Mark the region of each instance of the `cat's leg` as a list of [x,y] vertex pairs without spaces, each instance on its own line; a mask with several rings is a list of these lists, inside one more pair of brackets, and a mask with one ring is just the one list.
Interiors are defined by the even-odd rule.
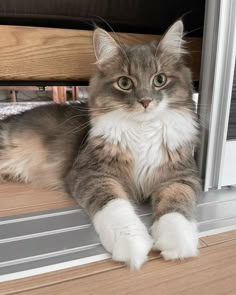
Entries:
[[127,195],[121,185],[116,180],[103,177],[99,178],[95,174],[92,178],[84,180],[81,184],[79,189],[73,194],[75,198],[78,198],[78,202],[87,210],[91,217],[96,231],[100,238],[102,244],[108,252],[112,254],[113,260],[124,262],[128,264],[133,269],[139,269],[142,264],[146,261],[148,253],[152,247],[153,242],[146,228],[135,212],[134,208],[128,199]]
[[155,219],[151,229],[153,240],[154,238],[154,249],[160,250],[162,255],[166,260],[181,259],[197,256],[198,252],[198,238],[197,225],[194,217],[194,213],[196,205],[196,197],[199,186],[199,182],[196,180],[191,183],[182,181],[178,182],[166,183],[160,186],[158,190],[152,195],[153,212]]

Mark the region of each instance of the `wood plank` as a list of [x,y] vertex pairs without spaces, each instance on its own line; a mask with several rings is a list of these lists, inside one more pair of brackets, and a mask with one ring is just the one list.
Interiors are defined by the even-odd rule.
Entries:
[[49,286],[53,284],[70,280],[84,277],[90,275],[94,275],[98,273],[113,270],[119,268],[124,268],[124,265],[120,263],[115,263],[109,259],[106,260],[78,267],[69,268],[64,270],[46,274],[35,276],[28,278],[7,282],[0,284],[0,295],[7,294],[12,294],[16,292],[20,292],[41,287]]
[[70,208],[75,205],[75,202],[72,200],[68,200],[70,201],[60,202],[53,202],[45,204],[37,204],[33,206],[28,206],[20,208],[15,208],[7,209],[3,211],[0,210],[0,217],[17,215],[30,213],[39,212],[56,209],[66,209]]
[[[0,86],[0,91],[14,91],[12,90],[17,91],[38,91],[41,89],[37,86]],[[52,91],[53,86],[46,86],[44,89],[44,91]]]
[[[15,81],[71,81],[88,80],[94,70],[94,64],[95,60],[93,52],[92,39],[92,31],[50,28],[30,27],[6,26],[1,24],[0,29],[0,81],[10,80]],[[198,80],[199,76],[201,55],[201,44],[202,42],[200,38],[187,38],[187,45],[191,53],[192,58],[190,63],[194,79]],[[117,33],[116,35],[119,39],[121,43],[132,44],[138,44],[148,42],[156,39],[160,40],[160,36],[152,35],[135,34],[127,33]]]
[[[18,280],[6,282],[0,284],[0,294],[11,294],[15,292],[21,292],[25,290],[33,289],[41,287],[49,286],[56,283],[65,282],[69,280],[81,278],[92,275],[95,275],[99,273],[121,268],[126,268],[125,264],[117,262],[115,262],[110,259],[105,260],[101,261],[84,265],[83,266],[75,267],[57,271],[50,273],[40,275]],[[148,260],[150,261],[154,259],[159,259],[160,257],[159,252],[150,252]]]
[[236,240],[223,243],[208,247],[202,249],[200,258],[173,262],[167,262],[160,259],[156,259],[149,262],[144,265],[141,271],[136,272],[132,272],[126,268],[120,268],[109,271],[103,272],[77,279],[73,279],[69,281],[41,288],[33,289],[19,293],[13,294],[30,295],[53,294],[67,295],[82,294],[90,295],[91,294],[99,294],[104,295],[109,294],[127,294],[131,295],[146,294],[154,294],[171,295],[207,295],[212,294],[216,295],[229,294],[236,294],[236,283],[235,279],[236,275]]
[[[26,290],[33,289],[41,287],[49,286],[56,283],[65,282],[74,279],[82,278],[88,276],[97,274],[103,272],[114,270],[119,268],[123,268],[127,267],[124,264],[115,262],[110,259],[106,260],[89,264],[82,266],[70,268],[49,273],[18,280],[7,282],[0,284],[0,294],[11,294],[15,292],[20,292]],[[159,259],[160,257],[159,253],[154,251],[149,254],[148,260],[150,261],[154,259]],[[199,247],[200,248],[206,247],[206,244],[200,240]]]
[[236,232],[235,230],[231,230],[233,231],[230,231],[222,233],[215,235],[203,237],[201,239],[203,242],[209,246],[214,245],[220,243],[222,243],[233,240],[236,240]]
[[52,209],[71,207],[77,203],[66,194],[67,193],[56,191],[50,191],[33,187],[29,185],[10,183],[6,184],[0,184],[0,216],[13,215],[33,212]]
[[205,247],[209,246],[203,241],[205,240],[201,239],[203,238],[199,239],[199,244],[198,248],[200,249],[204,247]]

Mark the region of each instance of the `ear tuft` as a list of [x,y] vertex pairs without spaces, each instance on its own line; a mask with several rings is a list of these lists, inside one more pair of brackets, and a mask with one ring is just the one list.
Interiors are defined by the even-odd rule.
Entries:
[[97,61],[97,64],[100,64],[112,58],[118,53],[118,49],[119,47],[115,40],[104,30],[99,28],[94,31],[93,40],[94,50]]
[[180,20],[179,20],[173,24],[167,31],[161,40],[159,44],[159,45],[164,52],[168,52],[172,54],[175,54],[178,58],[183,54],[187,53],[183,46],[184,44],[183,36],[184,32],[183,22]]

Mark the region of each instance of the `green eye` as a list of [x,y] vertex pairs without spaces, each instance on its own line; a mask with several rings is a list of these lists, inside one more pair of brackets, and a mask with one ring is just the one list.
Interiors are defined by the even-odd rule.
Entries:
[[123,90],[127,90],[126,91],[131,89],[133,87],[133,83],[131,79],[127,77],[123,76],[124,77],[119,78],[117,82],[118,86]]
[[165,74],[161,73],[162,74],[156,74],[158,75],[154,76],[153,81],[154,86],[157,87],[161,87],[166,84],[167,80],[167,78]]

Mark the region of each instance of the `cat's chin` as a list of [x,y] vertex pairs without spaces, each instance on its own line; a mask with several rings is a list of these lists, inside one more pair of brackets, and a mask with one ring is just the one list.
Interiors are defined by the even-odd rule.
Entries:
[[159,114],[160,116],[160,111],[157,109],[146,109],[144,110],[133,112],[132,116],[135,120],[140,121],[147,121],[151,120],[156,119]]

